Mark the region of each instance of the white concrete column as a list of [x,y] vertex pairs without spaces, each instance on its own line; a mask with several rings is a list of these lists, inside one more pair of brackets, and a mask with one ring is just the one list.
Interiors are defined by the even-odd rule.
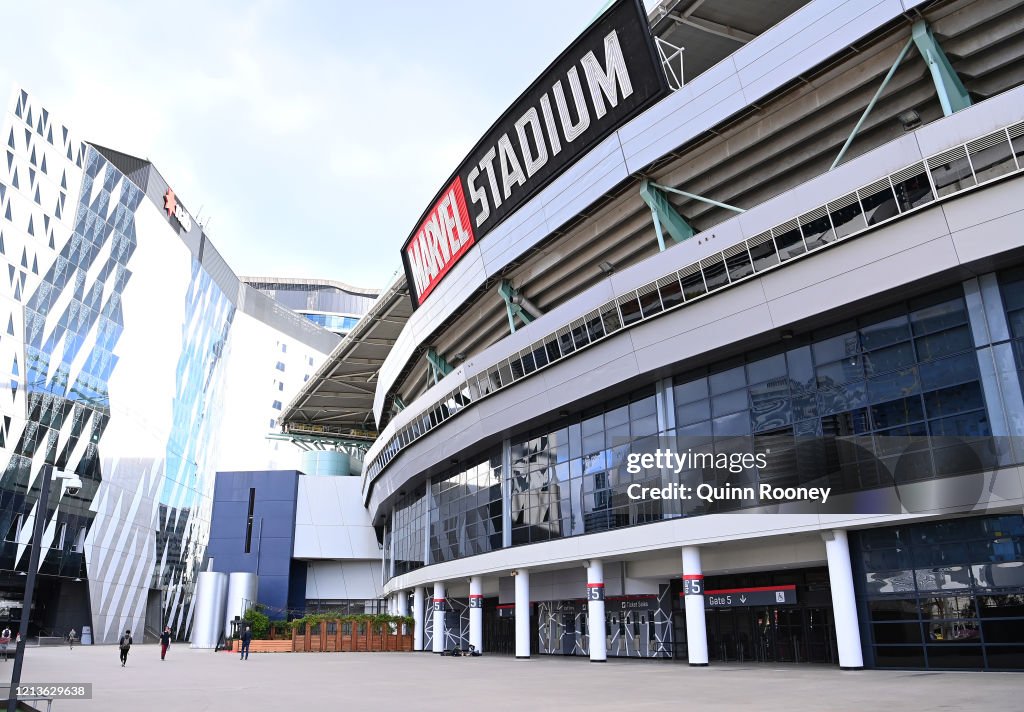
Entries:
[[414,589],[413,609],[414,625],[414,640],[413,649],[421,652],[424,648],[424,640],[425,588],[417,585]]
[[530,601],[529,570],[519,568],[514,577],[515,581],[515,654],[517,659],[525,659],[531,656],[530,632]]
[[386,611],[388,615],[394,615],[395,607],[394,599],[394,595],[389,595],[386,599]]
[[687,638],[688,661],[691,666],[708,666],[708,653],[704,598],[704,581],[699,548],[694,546],[682,547],[682,560]]
[[443,582],[435,582],[434,586],[433,601],[433,615],[432,648],[434,653],[440,653],[444,651],[445,635],[445,618],[446,604],[445,587]]
[[474,576],[470,578],[469,599],[469,644],[478,651],[483,652],[483,609],[482,576]]
[[607,641],[605,631],[605,587],[603,571],[603,562],[599,560],[591,560],[586,564],[587,572],[587,587],[589,648],[590,662],[607,662]]
[[838,529],[823,532],[822,536],[825,541],[839,661],[840,669],[863,669],[863,658],[847,532]]
[[406,590],[401,590],[396,593],[397,608],[396,606],[396,615],[406,617],[409,615],[408,610],[408,598]]

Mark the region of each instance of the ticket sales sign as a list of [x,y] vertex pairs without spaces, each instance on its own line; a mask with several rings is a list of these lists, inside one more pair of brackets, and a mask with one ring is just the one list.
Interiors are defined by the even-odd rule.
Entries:
[[436,197],[402,247],[402,255],[414,308],[419,307],[470,247],[614,131],[667,93],[667,85],[656,53],[641,0],[618,0],[563,52],[514,103],[484,135]]
[[796,585],[779,585],[777,586],[710,590],[705,591],[705,608],[752,607],[766,607],[796,604]]

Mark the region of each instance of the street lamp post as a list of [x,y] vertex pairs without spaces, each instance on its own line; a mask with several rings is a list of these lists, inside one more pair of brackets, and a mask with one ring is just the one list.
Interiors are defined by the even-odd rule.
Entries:
[[17,712],[17,689],[20,684],[29,621],[40,554],[42,534],[45,524],[52,473],[52,465],[44,464],[42,468],[42,481],[32,535],[29,562],[19,632],[19,638],[16,644],[16,650],[10,685],[10,691],[7,708],[8,712]]

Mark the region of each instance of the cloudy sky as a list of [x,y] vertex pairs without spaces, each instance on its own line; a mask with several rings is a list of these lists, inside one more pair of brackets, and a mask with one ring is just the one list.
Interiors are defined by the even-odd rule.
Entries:
[[399,247],[435,192],[490,124],[594,17],[606,0],[390,0],[386,2],[303,0],[143,2],[94,0],[87,2],[10,2],[4,9],[4,41],[0,45],[0,96],[6,97],[15,84],[25,87],[84,139],[152,160],[193,214],[207,222],[213,242],[238,274],[325,277],[365,286],[383,286],[400,267]]

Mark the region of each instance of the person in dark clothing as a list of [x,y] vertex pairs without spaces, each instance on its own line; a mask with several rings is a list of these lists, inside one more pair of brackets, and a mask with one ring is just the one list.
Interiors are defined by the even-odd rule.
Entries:
[[127,660],[129,651],[133,641],[130,629],[126,630],[119,640],[119,644],[120,658],[122,667],[125,667]]
[[247,626],[241,635],[241,646],[240,650],[241,652],[240,659],[247,660],[248,658],[250,643],[252,639],[252,633],[250,627]]
[[161,660],[164,660],[171,641],[171,630],[168,625],[160,635],[161,651]]

